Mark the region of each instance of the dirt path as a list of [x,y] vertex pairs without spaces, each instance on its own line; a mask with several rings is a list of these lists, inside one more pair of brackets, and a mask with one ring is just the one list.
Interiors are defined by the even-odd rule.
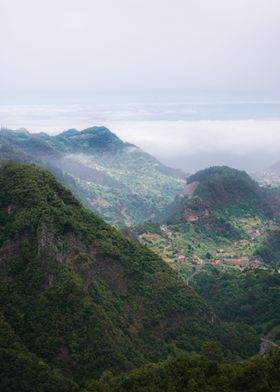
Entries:
[[276,349],[280,349],[280,345],[276,344],[276,343],[265,338],[261,338],[261,343],[259,353],[260,354],[262,355],[267,353],[270,349],[271,348]]
[[194,277],[196,275],[200,272],[205,263],[204,262],[203,260],[200,260],[199,264],[196,268],[194,272],[188,277],[186,278],[185,282],[189,287],[189,283]]

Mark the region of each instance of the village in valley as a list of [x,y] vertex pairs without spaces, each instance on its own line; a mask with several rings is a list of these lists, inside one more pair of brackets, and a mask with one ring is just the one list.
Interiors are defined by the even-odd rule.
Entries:
[[260,256],[256,255],[256,251],[266,238],[270,231],[274,230],[277,225],[275,222],[257,217],[249,217],[247,218],[233,218],[231,222],[242,234],[241,238],[237,240],[230,240],[224,237],[218,236],[207,237],[200,232],[191,224],[182,223],[184,224],[169,225],[161,224],[157,233],[146,232],[140,235],[140,241],[157,253],[169,264],[175,269],[185,276],[191,276],[201,270],[203,266],[214,266],[224,269],[239,269],[265,267]]

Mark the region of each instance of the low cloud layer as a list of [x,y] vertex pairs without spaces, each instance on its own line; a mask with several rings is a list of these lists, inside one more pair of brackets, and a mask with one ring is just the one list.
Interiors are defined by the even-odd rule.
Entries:
[[[188,171],[193,171],[211,165],[224,164],[251,171],[263,169],[277,161],[280,161],[280,132],[279,103],[275,107],[274,112],[266,118],[268,111],[267,106],[271,109],[273,105],[254,105],[250,104],[245,112],[246,105],[241,105],[242,111],[233,119],[226,114],[234,112],[231,105],[226,111],[219,106],[214,109],[212,105],[204,105],[203,109],[198,105],[165,105],[161,106],[153,105],[63,105],[59,106],[51,105],[28,106],[24,105],[18,106],[0,105],[0,117],[2,124],[14,129],[24,127],[33,132],[43,131],[51,134],[55,134],[70,128],[82,129],[96,125],[105,125],[124,140],[135,144],[171,166],[178,167]],[[221,121],[217,117],[226,117]],[[253,119],[248,118],[253,115]]]
[[192,171],[211,165],[224,164],[251,171],[264,169],[275,161],[280,160],[280,120],[273,120],[208,121],[153,122],[133,122],[112,124],[122,138],[133,142],[160,159],[171,165]]
[[241,156],[260,150],[274,154],[280,152],[280,121],[244,120],[239,121],[196,121],[160,122],[156,121],[152,122],[130,122],[112,123],[118,134],[123,138],[141,146],[145,149],[165,157],[172,157],[185,154],[194,155],[208,153],[234,153]]

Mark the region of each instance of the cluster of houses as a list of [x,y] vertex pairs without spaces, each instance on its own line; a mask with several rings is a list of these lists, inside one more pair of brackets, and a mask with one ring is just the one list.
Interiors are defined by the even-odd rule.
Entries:
[[[192,262],[196,264],[203,264],[203,260],[199,255],[195,254],[194,254],[192,256]],[[188,261],[187,257],[181,252],[177,257],[177,261],[182,264]]]
[[[223,263],[227,264],[243,266],[248,265],[258,265],[262,263],[260,259],[256,258],[253,258],[249,256],[241,256],[237,257],[237,252],[230,252],[226,253],[222,248],[215,254],[215,259],[206,259],[207,263],[214,265],[219,265]],[[178,256],[177,255],[176,261],[181,264],[187,263],[188,259],[182,250]],[[197,254],[193,254],[191,258],[192,263],[197,264],[203,264],[204,260]]]

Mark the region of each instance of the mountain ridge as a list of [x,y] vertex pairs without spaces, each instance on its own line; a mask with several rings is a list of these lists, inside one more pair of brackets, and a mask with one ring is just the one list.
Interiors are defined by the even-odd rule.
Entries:
[[117,135],[110,131],[107,127],[101,126],[93,126],[80,131],[73,129],[68,130],[56,135],[49,140],[53,139],[57,141],[66,140],[66,148],[77,150],[80,147],[83,152],[87,151],[88,153],[92,149],[101,152],[105,150],[115,150],[122,149],[128,147],[137,147],[131,144],[123,142]]
[[177,193],[183,190],[185,174],[175,169],[166,167],[153,157],[132,144],[123,142],[114,134],[105,127],[92,127],[81,131],[69,130],[55,136],[50,136],[44,133],[32,134],[27,131],[17,131],[1,130],[0,135],[0,142],[3,150],[5,144],[15,151],[11,154],[0,153],[0,158],[3,162],[10,159],[19,160],[36,164],[51,170],[56,174],[58,169],[61,173],[59,179],[63,181],[65,185],[69,186],[69,180],[63,180],[64,175],[72,177],[70,189],[81,199],[86,206],[103,217],[108,221],[118,226],[129,225],[151,217],[158,212],[160,208],[170,203]]

